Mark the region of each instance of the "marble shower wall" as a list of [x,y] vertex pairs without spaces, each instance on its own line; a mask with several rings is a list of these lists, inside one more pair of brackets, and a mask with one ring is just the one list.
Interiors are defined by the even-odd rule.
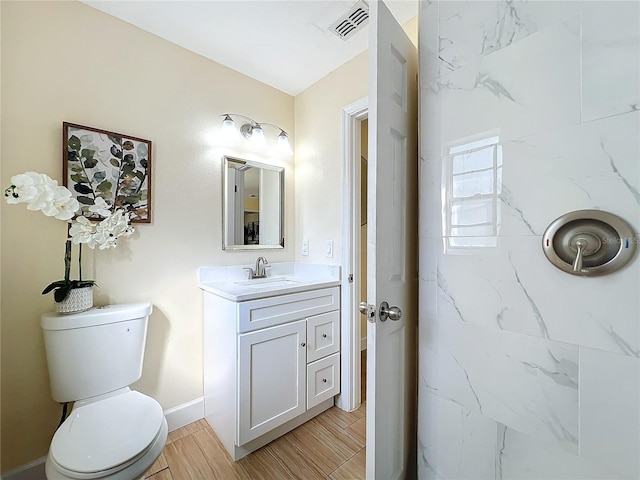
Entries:
[[421,180],[420,201],[419,475],[421,479],[640,479],[640,255],[622,270],[599,278],[581,278],[561,272],[545,260],[540,239],[547,225],[561,214],[580,209],[602,209],[618,214],[640,233],[640,2],[636,1],[420,1]]

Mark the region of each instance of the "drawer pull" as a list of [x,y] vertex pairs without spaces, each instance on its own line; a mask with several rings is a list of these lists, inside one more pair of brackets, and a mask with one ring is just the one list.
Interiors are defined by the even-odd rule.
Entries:
[[300,344],[302,345],[300,346],[305,347],[306,345],[306,343],[304,342]]
[[327,334],[323,334],[322,336],[323,338],[327,338]]

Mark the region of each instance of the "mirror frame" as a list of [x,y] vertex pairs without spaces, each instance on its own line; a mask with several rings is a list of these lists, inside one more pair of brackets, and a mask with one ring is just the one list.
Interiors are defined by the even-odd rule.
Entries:
[[[285,240],[284,235],[284,206],[285,188],[284,167],[279,167],[228,155],[222,156],[222,182],[223,186],[222,191],[222,249],[231,251],[242,250],[284,249]],[[262,244],[252,245],[245,245],[227,244],[227,230],[229,210],[229,206],[227,202],[229,184],[228,186],[227,174],[228,166],[230,161],[245,164],[254,167],[266,170],[280,172],[280,192],[279,231],[280,243],[271,245]]]

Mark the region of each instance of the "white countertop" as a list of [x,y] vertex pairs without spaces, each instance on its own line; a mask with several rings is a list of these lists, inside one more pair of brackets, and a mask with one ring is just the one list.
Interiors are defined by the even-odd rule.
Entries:
[[245,265],[225,267],[199,267],[199,286],[202,290],[236,302],[251,300],[285,294],[301,292],[313,289],[337,286],[341,284],[341,266],[288,262],[270,264],[266,279],[257,279],[249,281],[247,278],[248,272],[242,269],[254,265]]

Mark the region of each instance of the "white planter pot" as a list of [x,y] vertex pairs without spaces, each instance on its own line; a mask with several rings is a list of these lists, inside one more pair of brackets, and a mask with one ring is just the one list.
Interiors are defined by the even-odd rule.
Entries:
[[56,311],[63,314],[67,314],[81,312],[87,310],[93,306],[93,286],[87,286],[89,287],[75,288],[70,290],[67,298],[60,302],[55,302],[56,307]]

